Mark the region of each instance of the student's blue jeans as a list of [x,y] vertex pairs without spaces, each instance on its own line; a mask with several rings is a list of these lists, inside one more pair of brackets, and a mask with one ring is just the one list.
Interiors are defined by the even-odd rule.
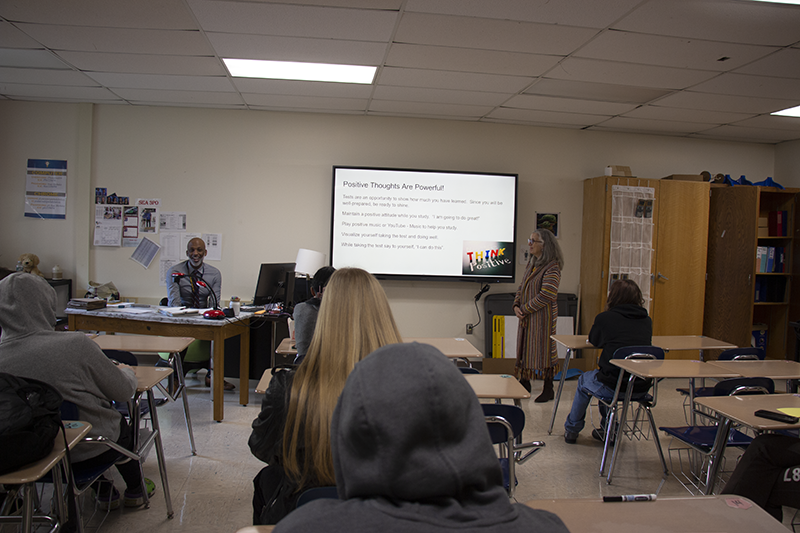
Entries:
[[[602,383],[597,379],[599,372],[598,370],[592,370],[579,375],[577,387],[571,410],[567,418],[564,426],[566,432],[577,434],[585,427],[585,421],[586,411],[593,396],[610,402],[614,394],[614,389],[609,387]],[[607,411],[601,403],[600,407],[601,421],[601,427],[605,427]]]

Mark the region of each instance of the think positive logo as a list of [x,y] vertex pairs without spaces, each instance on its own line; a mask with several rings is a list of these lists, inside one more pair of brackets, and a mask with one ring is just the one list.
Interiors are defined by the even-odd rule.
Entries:
[[504,255],[506,248],[502,248],[473,251],[466,251],[470,271],[474,272],[477,269],[492,268],[509,263],[510,259],[506,258]]

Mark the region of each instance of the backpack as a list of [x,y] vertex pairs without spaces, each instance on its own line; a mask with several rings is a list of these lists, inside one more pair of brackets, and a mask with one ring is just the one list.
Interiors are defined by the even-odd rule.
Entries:
[[22,378],[6,373],[0,373],[0,475],[15,471],[21,467],[47,456],[53,449],[54,440],[61,428],[60,407],[62,403],[62,396],[55,388],[48,384],[34,379]]

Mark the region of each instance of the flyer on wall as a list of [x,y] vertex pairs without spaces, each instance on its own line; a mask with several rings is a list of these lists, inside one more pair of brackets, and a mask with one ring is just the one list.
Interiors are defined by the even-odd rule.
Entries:
[[139,218],[140,220],[139,233],[143,235],[153,235],[158,234],[159,229],[158,224],[160,203],[160,199],[141,199],[137,199],[136,205],[139,207]]
[[28,159],[25,191],[25,217],[52,219],[65,219],[66,211],[67,176],[67,161],[62,160]]
[[105,205],[95,204],[95,218],[94,241],[94,246],[121,246],[123,220],[123,206]]

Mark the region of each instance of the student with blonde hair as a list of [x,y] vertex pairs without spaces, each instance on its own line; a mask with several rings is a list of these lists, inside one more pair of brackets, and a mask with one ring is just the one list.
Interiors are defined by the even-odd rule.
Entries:
[[356,363],[381,346],[403,342],[384,292],[377,279],[362,269],[345,268],[335,271],[326,287],[312,341],[305,358],[295,371],[282,371],[274,374],[262,403],[262,411],[252,425],[253,430],[248,443],[253,454],[268,464],[254,479],[254,524],[274,524],[293,509],[300,493],[309,488],[335,484],[330,442],[330,421],[339,396],[349,375]]

